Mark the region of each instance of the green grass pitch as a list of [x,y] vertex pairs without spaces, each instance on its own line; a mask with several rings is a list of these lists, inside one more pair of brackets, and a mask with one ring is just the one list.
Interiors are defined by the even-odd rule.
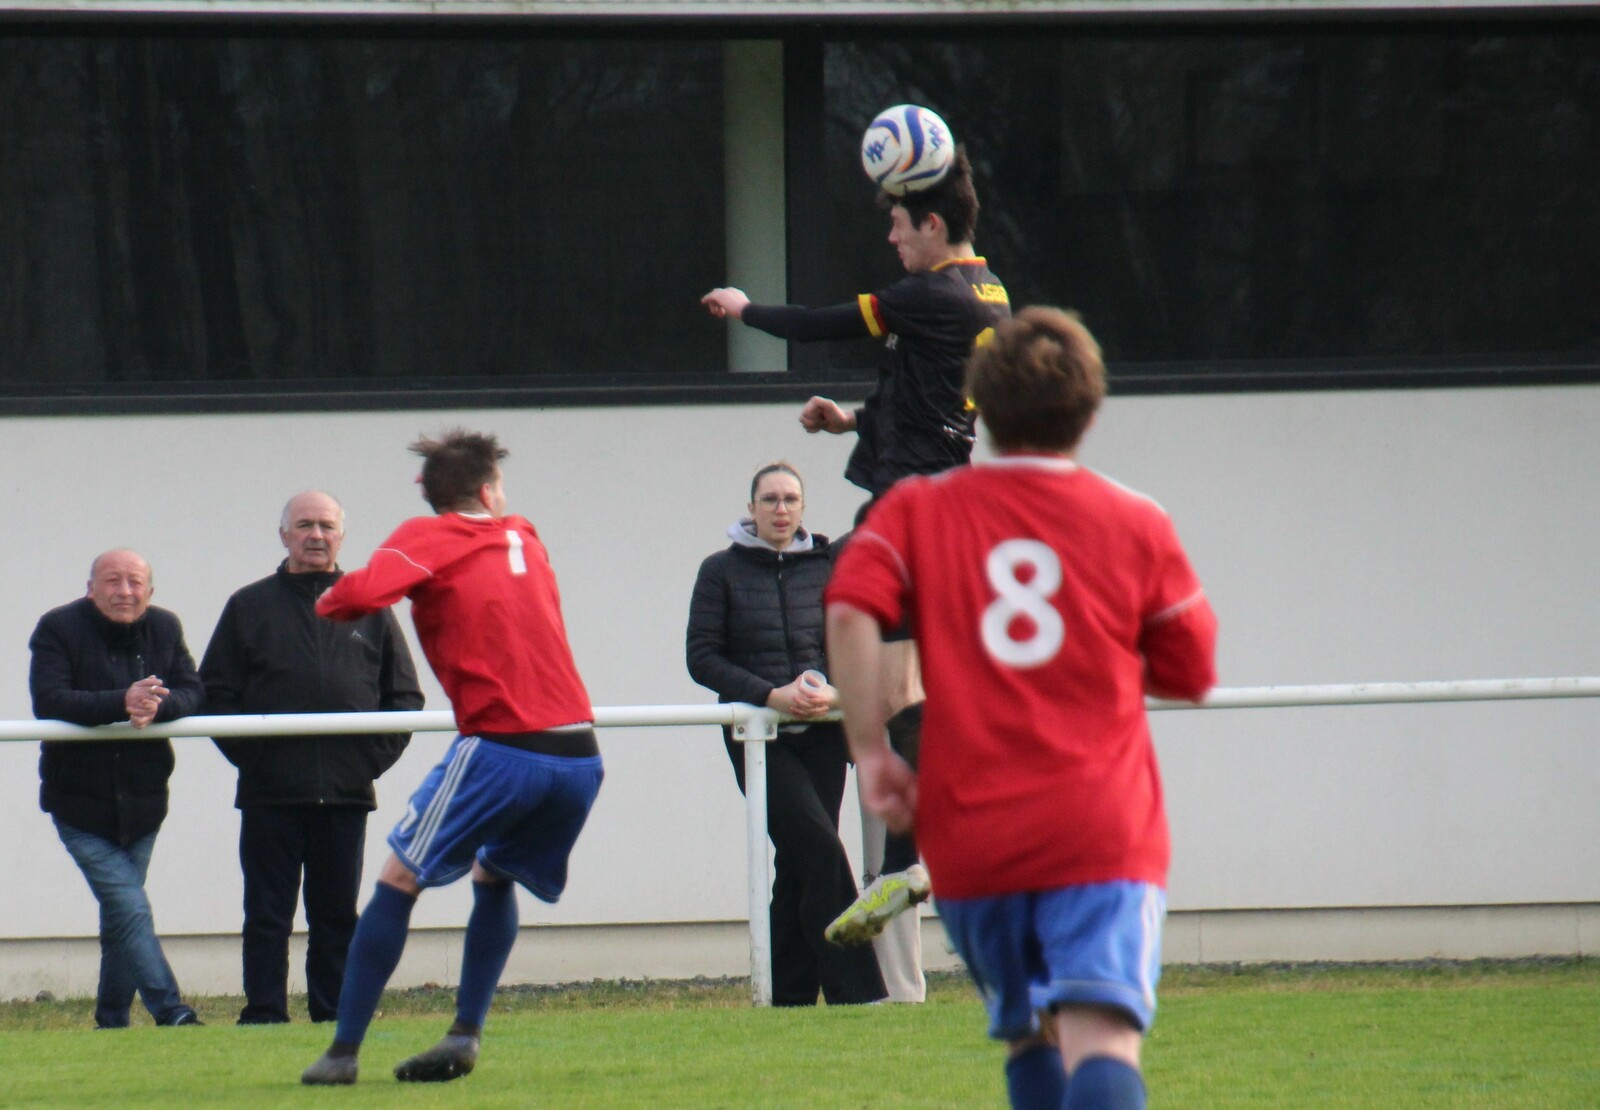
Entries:
[[[390,993],[362,1054],[362,1080],[355,1088],[303,1089],[297,1075],[326,1045],[328,1026],[234,1027],[239,999],[201,999],[206,1028],[93,1031],[86,1000],[0,1005],[0,1107],[400,1107],[811,1108],[1004,1106],[1001,1048],[986,1041],[977,998],[961,978],[935,977],[927,1005],[754,1011],[742,983],[630,983],[502,992],[492,1013],[477,1071],[467,1078],[443,1085],[400,1085],[389,1076],[392,1063],[434,1042],[450,1020],[451,992],[426,990]],[[1154,1107],[1600,1107],[1600,960],[1347,967],[1168,968],[1159,1017],[1144,1064]]]

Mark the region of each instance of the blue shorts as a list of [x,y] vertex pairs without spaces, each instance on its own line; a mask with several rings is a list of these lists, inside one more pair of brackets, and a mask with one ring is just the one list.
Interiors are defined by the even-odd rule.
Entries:
[[566,886],[568,858],[595,799],[604,774],[600,756],[566,757],[529,752],[472,736],[457,736],[445,756],[410,798],[406,814],[389,835],[388,843],[422,888],[452,883],[467,873],[476,859],[490,872],[519,883],[544,902],[556,903]]
[[1139,1031],[1148,1031],[1154,1019],[1166,894],[1149,883],[1116,881],[1037,892],[966,899],[938,899],[938,911],[947,932],[984,999],[990,1020],[989,1036],[1011,1042],[1038,1032],[1038,1012],[1066,1005],[1103,1005],[1122,1011]]

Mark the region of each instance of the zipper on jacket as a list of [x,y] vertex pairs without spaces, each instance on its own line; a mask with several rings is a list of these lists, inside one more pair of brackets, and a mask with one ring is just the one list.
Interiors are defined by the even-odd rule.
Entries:
[[[305,611],[310,621],[315,661],[315,671],[321,686],[326,686],[326,654],[324,650],[324,636],[333,634],[332,630],[344,630],[344,624],[319,619],[313,609]],[[325,794],[327,776],[324,764],[324,743],[317,742],[309,745],[312,750],[315,763],[315,778],[312,784],[317,805],[325,805],[327,801]],[[324,694],[326,689],[318,689],[318,695]]]
[[794,657],[784,572],[785,568],[785,555],[779,551],[775,570],[785,651],[791,682],[799,673]]

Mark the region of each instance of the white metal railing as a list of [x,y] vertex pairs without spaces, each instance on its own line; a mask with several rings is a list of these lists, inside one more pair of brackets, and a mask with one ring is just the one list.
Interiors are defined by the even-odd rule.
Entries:
[[[752,1000],[757,1007],[771,1004],[771,961],[768,900],[770,885],[767,844],[765,741],[772,741],[783,718],[773,710],[742,704],[595,707],[595,724],[598,728],[711,725],[731,727],[735,739],[745,743],[747,854],[747,886]],[[1201,705],[1150,699],[1149,710],[1207,710],[1600,697],[1600,677],[1544,678],[1230,688],[1214,689]],[[83,740],[274,736],[336,733],[453,732],[456,726],[451,711],[434,711],[260,715],[195,716],[138,730],[127,725],[87,727],[56,721],[0,721],[0,741]]]

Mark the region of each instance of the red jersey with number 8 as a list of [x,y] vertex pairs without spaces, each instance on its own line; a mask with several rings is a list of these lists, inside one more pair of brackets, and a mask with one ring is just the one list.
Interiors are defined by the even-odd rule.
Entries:
[[567,642],[556,581],[545,549],[530,522],[520,516],[494,517],[449,513],[405,521],[373,554],[367,567],[346,574],[317,601],[317,614],[333,619],[351,619],[411,598],[413,619],[421,646],[454,709],[458,730],[465,735],[530,732],[593,720],[593,711]]
[[890,629],[909,616],[919,649],[927,696],[920,753],[917,837],[939,897],[968,898],[1117,880],[1166,884],[1170,847],[1160,779],[1143,700],[1146,693],[1196,701],[1213,685],[1216,620],[1167,514],[1155,502],[1061,457],[1017,455],[899,483],[877,504],[846,546],[827,592],[827,602],[851,604]]

